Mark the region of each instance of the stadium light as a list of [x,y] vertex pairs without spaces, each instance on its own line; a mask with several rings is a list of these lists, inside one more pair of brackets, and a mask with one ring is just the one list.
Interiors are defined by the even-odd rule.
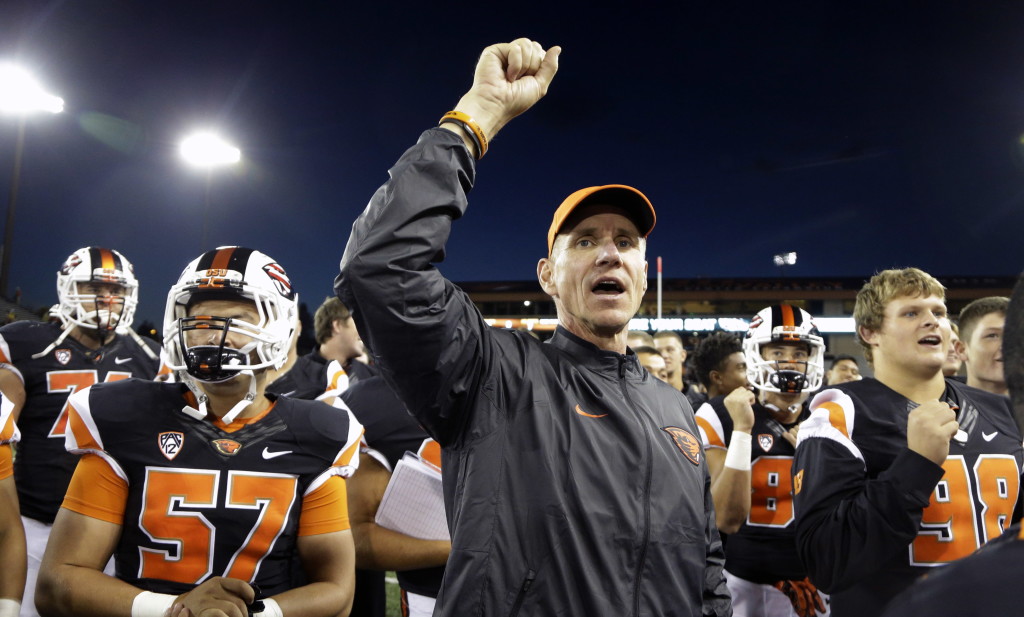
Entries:
[[31,113],[41,111],[54,114],[62,112],[64,108],[64,99],[46,92],[35,78],[26,70],[13,64],[5,63],[0,65],[0,113],[18,116],[18,123],[12,175],[6,218],[3,244],[0,248],[0,296],[7,298],[9,279],[10,260],[13,246],[13,229],[17,200],[25,135],[25,117]]
[[45,91],[36,79],[27,70],[12,64],[0,64],[0,112],[22,115],[38,111],[42,111],[55,114],[64,111],[64,101],[61,97],[53,95]]
[[203,229],[201,243],[201,251],[207,250],[208,219],[213,169],[238,163],[241,159],[241,151],[213,132],[203,131],[194,133],[186,137],[181,143],[179,151],[181,156],[189,165],[205,169],[206,173],[204,199]]
[[777,254],[773,256],[774,265],[779,267],[796,265],[797,259],[797,252],[789,252]]

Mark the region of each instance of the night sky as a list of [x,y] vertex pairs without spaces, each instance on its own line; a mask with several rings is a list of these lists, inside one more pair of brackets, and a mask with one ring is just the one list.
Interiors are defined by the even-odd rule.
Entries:
[[[771,258],[777,251],[799,251],[789,276],[867,276],[881,268],[914,265],[938,275],[1012,275],[1024,266],[1021,238],[1024,220],[1024,5],[1016,2],[840,3],[502,3],[499,10],[475,3],[248,2],[107,0],[40,1],[0,1],[0,59],[22,62],[67,103],[66,114],[29,118],[11,264],[11,291],[18,285],[27,305],[55,302],[55,271],[72,250],[90,244],[119,249],[135,264],[142,288],[138,319],[161,320],[165,293],[187,262],[214,244],[242,244],[267,252],[283,265],[311,310],[329,293],[350,227],[394,161],[468,89],[476,59],[485,45],[522,36],[564,47],[560,70],[546,99],[504,129],[479,167],[470,210],[456,226],[442,270],[452,281],[532,280],[553,209],[571,191],[592,184],[625,183],[642,188],[659,211],[648,259],[663,255],[666,278],[779,276]],[[242,149],[243,163],[210,176],[207,248],[202,246],[206,174],[182,164],[176,144],[195,127],[214,127]],[[16,119],[0,117],[0,197],[8,194],[14,157]]]

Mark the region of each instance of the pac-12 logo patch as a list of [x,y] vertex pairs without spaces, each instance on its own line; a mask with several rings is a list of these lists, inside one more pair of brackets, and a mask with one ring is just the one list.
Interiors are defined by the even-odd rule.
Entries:
[[54,352],[56,361],[62,365],[67,365],[70,361],[72,357],[72,353],[70,349],[59,349]]
[[695,465],[699,465],[700,461],[701,448],[700,443],[694,435],[685,429],[677,427],[663,427],[663,430],[672,436],[676,446],[680,449],[689,461]]
[[228,439],[217,439],[212,442],[219,452],[226,455],[234,455],[241,449],[242,444],[236,441]]
[[158,435],[158,442],[160,450],[168,460],[172,460],[177,456],[181,449],[183,442],[184,435],[180,432],[163,432]]
[[766,452],[770,451],[774,443],[774,436],[771,434],[758,434],[758,442],[761,448]]

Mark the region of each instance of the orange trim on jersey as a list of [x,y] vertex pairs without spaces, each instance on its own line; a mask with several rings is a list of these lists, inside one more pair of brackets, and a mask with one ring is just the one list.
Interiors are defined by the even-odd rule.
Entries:
[[708,447],[714,447],[727,448],[720,435],[719,436],[710,423],[704,418],[697,416],[696,421],[699,427],[702,428],[707,436],[709,442]]
[[209,269],[225,270],[228,269],[232,255],[236,248],[232,247],[219,250],[215,256]]
[[122,526],[128,495],[128,483],[118,476],[106,461],[96,454],[86,454],[80,458],[64,499],[62,507],[80,514]]
[[303,499],[298,532],[299,537],[348,530],[350,527],[345,480],[338,476],[333,476]]
[[327,389],[329,391],[337,389],[339,387],[338,384],[342,377],[347,377],[347,373],[343,368],[342,370],[335,372],[332,376],[331,380]]
[[848,438],[850,437],[847,430],[847,425],[844,411],[841,405],[831,401],[820,404],[819,409],[824,409],[828,411],[830,424]]
[[15,425],[13,414],[8,415],[4,425],[0,429],[0,441],[8,441],[13,438],[15,431]]
[[11,446],[8,444],[0,445],[0,481],[13,475],[13,452]]
[[417,454],[423,459],[439,468],[439,470],[442,466],[442,456],[440,444],[432,439],[428,438],[423,441]]
[[783,304],[785,305],[781,305],[781,314],[783,321],[783,325],[787,327],[791,327],[795,326],[795,320],[793,308],[792,306]]
[[276,401],[273,401],[269,407],[261,413],[256,416],[248,418],[236,418],[230,425],[226,425],[221,418],[215,418],[212,423],[222,430],[228,433],[232,433],[241,429],[250,424],[257,422],[266,416],[276,405]]
[[73,435],[79,448],[100,450],[104,449],[98,443],[82,419],[77,409],[69,403],[68,410],[67,428]]
[[346,466],[351,464],[358,451],[361,444],[361,438],[365,431],[360,431],[360,439],[355,439],[349,447],[342,451],[338,458],[334,461],[333,466]]

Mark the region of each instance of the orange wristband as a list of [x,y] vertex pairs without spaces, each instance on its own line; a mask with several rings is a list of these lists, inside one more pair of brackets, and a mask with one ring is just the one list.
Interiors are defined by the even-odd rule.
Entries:
[[456,124],[463,128],[472,139],[477,149],[477,160],[481,159],[488,150],[488,142],[485,135],[477,123],[468,115],[462,112],[453,110],[446,113],[439,121],[439,125],[448,122]]

